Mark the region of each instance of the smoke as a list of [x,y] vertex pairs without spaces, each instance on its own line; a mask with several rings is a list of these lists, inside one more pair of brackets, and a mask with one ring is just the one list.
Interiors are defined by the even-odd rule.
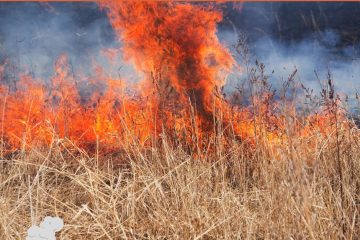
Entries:
[[20,72],[24,71],[42,79],[48,79],[53,72],[53,67],[56,60],[61,54],[67,54],[75,72],[80,72],[83,74],[90,74],[95,63],[105,68],[108,73],[119,74],[119,68],[124,65],[119,58],[114,59],[115,64],[110,65],[103,51],[105,49],[118,49],[120,44],[115,38],[113,30],[107,19],[105,12],[100,10],[98,6],[94,3],[28,3],[0,3],[0,63],[6,60],[17,66]]
[[253,51],[258,59],[263,62],[269,71],[273,72],[272,79],[279,84],[281,79],[290,75],[296,68],[298,71],[298,78],[307,86],[318,91],[321,86],[321,80],[325,79],[328,71],[331,73],[335,82],[335,87],[340,91],[348,94],[355,93],[355,89],[360,89],[360,61],[354,56],[349,55],[349,48],[345,48],[340,51],[334,52],[332,46],[339,42],[339,37],[333,30],[328,30],[324,33],[326,44],[320,42],[311,37],[306,38],[298,43],[291,45],[286,45],[274,39],[264,38],[255,42],[252,47]]
[[[247,43],[252,55],[250,62],[254,66],[256,60],[264,63],[272,85],[276,89],[297,69],[296,78],[306,86],[312,89],[316,92],[320,92],[321,88],[325,83],[327,73],[330,72],[335,83],[335,88],[339,93],[353,97],[360,88],[360,44],[357,39],[360,39],[360,33],[355,26],[355,19],[359,19],[359,15],[355,16],[360,10],[360,5],[356,3],[341,4],[337,3],[245,3],[240,14],[229,14],[227,20],[219,34],[222,42],[231,47],[238,41],[238,33],[247,38]],[[231,91],[235,85],[244,81],[245,76],[235,79],[230,77],[227,90]],[[332,16],[333,10],[337,9],[336,14]]]
[[[320,84],[314,72],[316,71],[320,79],[324,79],[328,70],[332,73],[335,83],[336,89],[352,96],[360,87],[359,75],[360,71],[359,48],[360,32],[357,25],[360,19],[360,3],[245,3],[240,11],[233,9],[230,3],[228,8],[224,8],[224,20],[219,26],[218,37],[229,47],[237,41],[237,36],[233,28],[247,36],[250,49],[253,54],[252,64],[257,59],[265,64],[275,89],[295,68],[299,71],[297,77],[307,86],[316,90],[320,90]],[[20,67],[19,72],[24,71],[47,80],[53,73],[53,67],[57,57],[64,53],[68,54],[69,60],[75,71],[85,74],[92,74],[94,62],[104,68],[105,72],[113,76],[136,80],[141,78],[135,74],[130,62],[124,63],[118,51],[116,56],[111,63],[104,53],[104,49],[121,49],[121,44],[117,39],[104,10],[101,10],[96,3],[6,3],[2,2],[0,6],[0,64],[6,60]],[[234,82],[242,80],[229,79],[228,88],[233,86]]]

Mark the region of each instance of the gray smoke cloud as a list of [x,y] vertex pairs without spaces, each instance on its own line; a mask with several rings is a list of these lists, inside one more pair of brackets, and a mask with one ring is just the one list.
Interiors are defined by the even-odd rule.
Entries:
[[[360,90],[360,56],[359,52],[360,46],[360,32],[356,26],[360,15],[360,3],[245,3],[241,12],[229,14],[225,19],[225,25],[219,33],[220,38],[228,47],[237,43],[239,33],[247,38],[247,43],[252,55],[250,62],[254,67],[256,59],[266,65],[266,71],[270,76],[270,81],[275,89],[279,88],[292,72],[297,69],[296,79],[308,87],[319,93],[326,79],[329,70],[335,83],[335,89],[340,93],[354,98],[356,92]],[[227,91],[231,91],[235,86],[243,81],[245,77],[229,78]]]
[[[295,68],[299,70],[297,77],[308,87],[319,90],[320,86],[313,71],[317,71],[320,78],[325,78],[328,68],[332,72],[336,88],[340,91],[352,95],[360,88],[359,71],[360,73],[359,46],[360,32],[356,23],[360,18],[360,3],[245,3],[241,11],[234,10],[231,5],[224,9],[224,20],[219,26],[219,37],[224,44],[230,47],[238,41],[236,31],[242,33],[248,37],[248,43],[253,55],[252,64],[257,59],[265,64],[275,89]],[[0,63],[7,59],[20,66],[21,70],[29,72],[40,78],[47,79],[52,75],[54,63],[57,57],[66,52],[75,71],[88,75],[92,74],[94,62],[103,67],[108,74],[115,77],[120,76],[127,79],[136,80],[141,79],[135,72],[130,63],[124,63],[119,55],[111,65],[102,53],[103,49],[120,48],[121,44],[116,38],[115,34],[106,16],[106,12],[93,3],[29,3],[0,3]],[[229,79],[228,88],[232,88],[237,81],[241,81],[241,79]]]
[[121,61],[121,57],[114,59],[114,64],[110,64],[103,53],[104,49],[117,49],[122,46],[117,40],[115,35],[104,11],[100,10],[96,3],[33,3],[29,2],[27,3],[0,3],[0,63],[9,60],[15,65],[20,68],[19,71],[24,72],[31,73],[36,77],[47,79],[53,74],[54,63],[61,54],[67,54],[69,60],[75,71],[87,75],[92,73],[94,63],[104,68],[108,74],[116,76],[123,74],[132,73],[131,66]]
[[[325,79],[329,70],[332,75],[337,89],[342,92],[349,94],[355,94],[355,90],[360,90],[360,60],[359,56],[354,55],[350,46],[334,53],[332,48],[325,44],[313,39],[312,37],[306,38],[296,44],[288,45],[284,44],[273,38],[263,37],[254,42],[249,44],[252,54],[251,62],[254,66],[255,61],[257,60],[265,64],[268,73],[274,86],[279,86],[296,68],[297,72],[297,78],[307,86],[318,91],[321,86],[317,77],[321,80]],[[326,37],[328,45],[334,45],[339,41],[339,37],[333,30],[328,30],[323,33]],[[223,41],[230,45],[229,43],[236,43],[237,39],[237,34],[226,32],[228,33],[222,33],[223,37]]]

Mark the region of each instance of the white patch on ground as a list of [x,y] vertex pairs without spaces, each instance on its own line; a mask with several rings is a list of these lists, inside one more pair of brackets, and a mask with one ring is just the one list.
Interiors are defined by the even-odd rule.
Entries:
[[39,226],[35,225],[30,227],[27,232],[27,235],[26,240],[56,240],[55,233],[59,231],[63,228],[64,224],[63,220],[61,218],[57,217],[52,217],[48,216],[44,218],[44,219],[40,224]]

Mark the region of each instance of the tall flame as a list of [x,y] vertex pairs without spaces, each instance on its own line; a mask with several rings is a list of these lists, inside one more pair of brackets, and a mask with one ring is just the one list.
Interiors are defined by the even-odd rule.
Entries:
[[[294,120],[290,127],[284,116],[273,111],[277,106],[269,101],[274,95],[268,91],[253,95],[251,107],[236,108],[224,99],[221,92],[229,73],[233,70],[235,62],[231,54],[219,41],[216,34],[217,25],[222,19],[222,13],[213,5],[167,2],[141,1],[102,1],[101,6],[106,9],[111,23],[122,45],[121,51],[125,60],[133,64],[144,78],[140,83],[131,83],[125,79],[114,79],[109,77],[102,68],[94,65],[95,75],[90,78],[76,77],[69,65],[66,54],[60,56],[55,63],[54,75],[48,83],[25,75],[10,80],[5,77],[5,65],[0,65],[1,153],[30,148],[36,146],[48,146],[54,143],[55,139],[69,139],[77,145],[88,150],[101,149],[104,153],[115,151],[129,142],[135,141],[145,144],[152,143],[164,131],[175,131],[174,137],[191,143],[213,132],[230,129],[233,135],[253,143],[256,136],[265,136],[266,140],[281,145],[287,129],[292,129],[299,137],[310,136],[319,129],[324,135],[332,131],[329,127],[333,126],[333,112],[329,111],[308,117],[303,121]],[[112,60],[118,51],[104,51]],[[337,121],[345,120],[344,114],[339,113]]]
[[[171,2],[162,2],[108,1],[102,4],[108,9],[109,18],[123,45],[122,49],[125,59],[133,62],[137,70],[145,73],[142,93],[148,97],[154,109],[158,114],[158,121],[164,116],[163,111],[170,111],[176,114],[181,113],[185,106],[191,104],[199,115],[203,125],[211,119],[211,115],[216,99],[216,94],[225,83],[226,76],[231,69],[234,61],[231,55],[220,43],[216,35],[216,24],[222,20],[222,13],[208,7],[186,3],[178,4]],[[153,89],[156,93],[151,96],[149,89]]]

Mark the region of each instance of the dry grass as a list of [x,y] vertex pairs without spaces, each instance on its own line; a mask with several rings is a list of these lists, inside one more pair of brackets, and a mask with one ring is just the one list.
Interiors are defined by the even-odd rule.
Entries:
[[[359,212],[360,157],[358,129],[354,128],[347,132],[342,132],[340,146],[336,148],[336,141],[330,137],[311,136],[317,140],[313,151],[304,148],[303,140],[293,139],[291,144],[284,145],[281,156],[276,159],[260,146],[253,149],[251,155],[247,145],[236,141],[223,150],[219,149],[198,159],[186,153],[181,145],[172,146],[165,140],[155,149],[146,149],[134,145],[115,156],[101,157],[101,156],[89,157],[83,152],[67,152],[61,146],[61,142],[54,143],[49,151],[32,151],[20,154],[7,160],[1,160],[0,189],[0,239],[25,239],[27,228],[33,224],[37,224],[47,215],[56,215],[64,218],[65,228],[57,235],[59,239],[259,239],[358,239],[360,235]],[[336,153],[339,150],[342,177],[340,182]]]
[[[50,147],[24,150],[0,160],[0,239],[25,239],[27,228],[42,221],[45,216],[58,216],[64,219],[65,225],[63,230],[57,234],[58,239],[360,239],[359,205],[360,201],[360,131],[354,124],[344,128],[343,119],[338,116],[338,106],[329,75],[328,84],[330,89],[323,89],[320,101],[324,108],[328,106],[329,118],[335,120],[326,135],[314,130],[311,134],[302,136],[296,133],[293,114],[286,111],[293,109],[292,100],[286,100],[286,92],[295,92],[291,87],[295,73],[290,76],[284,87],[279,121],[285,121],[281,143],[276,143],[266,134],[267,128],[260,126],[262,122],[268,123],[269,111],[261,111],[255,98],[271,91],[266,83],[261,64],[258,70],[248,70],[249,82],[258,87],[251,86],[250,97],[254,117],[255,133],[253,144],[229,135],[220,126],[210,138],[210,149],[203,143],[196,143],[197,137],[189,136],[196,141],[191,148],[183,142],[174,140],[170,134],[163,134],[153,147],[145,147],[135,141],[129,141],[119,153],[105,156],[98,152],[91,155],[72,145],[70,141],[55,138]],[[266,98],[261,106],[273,107],[272,99]],[[307,102],[315,101],[306,90]]]

